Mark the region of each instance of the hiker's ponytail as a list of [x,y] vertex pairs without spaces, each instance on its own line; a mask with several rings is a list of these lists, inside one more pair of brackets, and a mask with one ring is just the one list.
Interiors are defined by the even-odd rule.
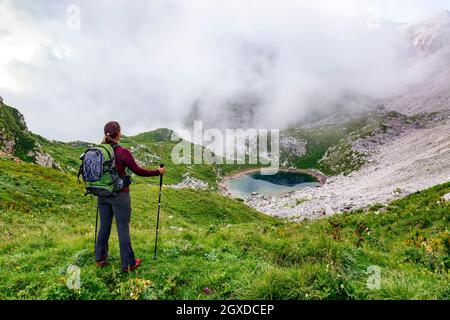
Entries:
[[118,138],[121,131],[121,128],[118,122],[114,121],[111,121],[106,124],[104,128],[104,133],[105,135],[102,144],[109,144],[116,143]]
[[104,140],[103,138],[102,144],[111,144],[113,142],[109,134],[105,135]]

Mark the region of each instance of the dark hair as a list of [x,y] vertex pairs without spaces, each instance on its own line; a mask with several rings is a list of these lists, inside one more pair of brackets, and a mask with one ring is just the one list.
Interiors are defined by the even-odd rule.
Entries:
[[114,121],[109,121],[104,127],[104,133],[105,135],[102,143],[105,144],[110,144],[116,142],[115,140],[118,138],[121,131],[121,128],[118,122]]

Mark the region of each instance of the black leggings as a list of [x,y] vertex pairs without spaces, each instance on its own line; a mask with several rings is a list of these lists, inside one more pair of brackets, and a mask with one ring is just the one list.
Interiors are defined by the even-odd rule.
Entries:
[[113,217],[115,217],[120,246],[120,252],[122,268],[127,268],[135,265],[135,256],[131,244],[129,228],[131,213],[131,203],[130,194],[127,192],[120,192],[117,196],[107,197],[98,197],[98,202],[100,217],[100,227],[95,251],[96,257],[96,261],[101,261],[107,258],[108,252],[108,241],[110,236]]

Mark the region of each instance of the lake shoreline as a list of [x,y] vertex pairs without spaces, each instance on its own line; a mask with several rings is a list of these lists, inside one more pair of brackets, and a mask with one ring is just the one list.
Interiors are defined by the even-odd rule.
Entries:
[[[226,182],[239,178],[252,173],[260,172],[261,168],[255,169],[248,169],[240,171],[230,175],[224,176],[220,182],[218,183],[218,187],[219,193],[225,196],[232,197],[234,198],[232,194],[231,194],[226,186]],[[321,187],[326,183],[327,177],[319,171],[312,169],[296,169],[283,168],[278,170],[278,172],[286,172],[293,173],[306,174],[311,176],[315,178],[320,184]]]

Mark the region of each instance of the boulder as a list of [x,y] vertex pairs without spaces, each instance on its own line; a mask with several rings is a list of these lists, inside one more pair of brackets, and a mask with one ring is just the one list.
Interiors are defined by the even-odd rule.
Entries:
[[450,202],[450,193],[447,194],[442,197],[442,200],[446,202]]
[[7,140],[3,142],[4,144],[4,151],[8,154],[13,154],[14,152],[14,147],[16,143],[16,141],[14,140]]
[[34,154],[36,164],[46,167],[56,169],[61,169],[60,165],[48,154],[38,152],[30,153],[32,152],[28,153],[31,155]]
[[330,216],[335,214],[335,210],[334,210],[330,207],[326,207],[325,210],[325,215]]
[[209,187],[208,183],[202,180],[198,179],[192,177],[187,174],[183,174],[184,180],[176,185],[172,185],[169,187],[173,188],[178,189],[188,188],[193,189],[198,189],[205,190],[209,188]]

